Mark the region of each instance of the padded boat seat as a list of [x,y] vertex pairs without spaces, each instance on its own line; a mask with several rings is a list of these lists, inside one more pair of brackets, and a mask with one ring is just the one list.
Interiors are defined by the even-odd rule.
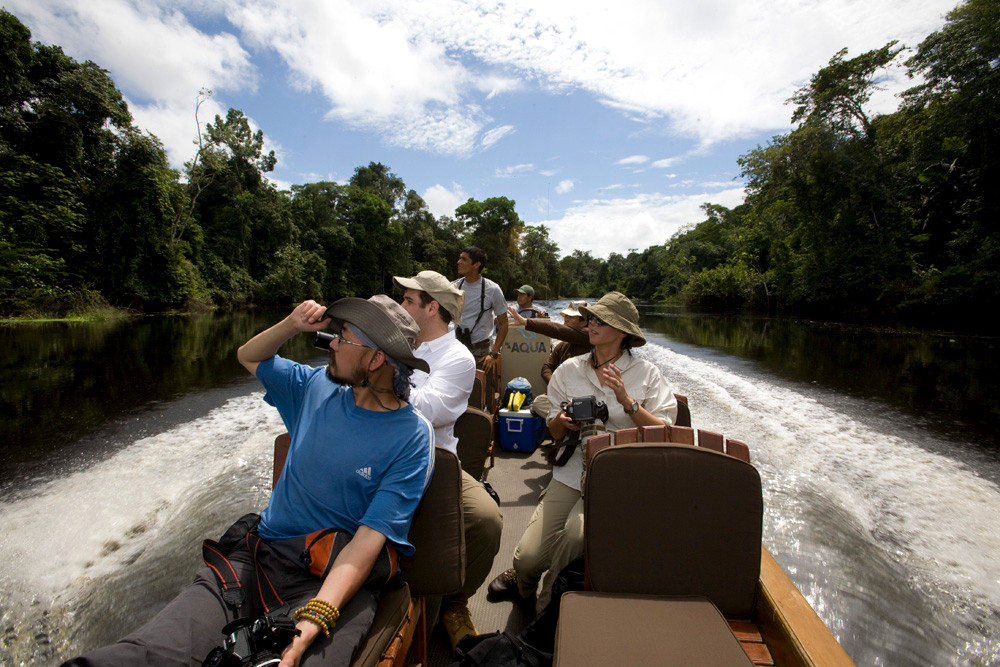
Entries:
[[598,452],[589,466],[585,499],[585,553],[590,584],[594,591],[640,594],[707,596],[728,618],[751,618],[760,570],[763,504],[760,476],[752,465],[722,453],[688,445],[642,443],[616,446]]
[[561,597],[554,666],[579,667],[618,665],[657,665],[685,667],[751,667],[752,663],[721,613],[708,599],[701,597],[668,598],[653,596],[568,592]]
[[471,476],[478,481],[482,478],[486,460],[491,450],[493,427],[492,415],[484,411],[470,406],[455,422],[453,433],[458,440],[457,451],[462,468]]
[[644,443],[618,445],[598,451],[590,462],[584,504],[585,591],[562,596],[554,656],[556,665],[747,665],[752,664],[724,618],[751,619],[760,571],[763,502],[759,473],[747,462],[706,448],[674,444]]

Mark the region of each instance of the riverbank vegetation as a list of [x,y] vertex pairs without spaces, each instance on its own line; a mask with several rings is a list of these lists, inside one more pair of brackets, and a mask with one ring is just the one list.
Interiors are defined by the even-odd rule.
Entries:
[[[698,307],[744,307],[837,317],[893,318],[938,326],[975,325],[977,312],[1000,305],[1000,112],[1000,5],[994,0],[968,0],[949,14],[947,25],[909,52],[896,42],[852,58],[841,50],[791,100],[793,129],[739,158],[747,199],[733,210],[706,202],[705,217],[659,245],[605,260],[577,250],[563,256],[544,225],[526,225],[516,213],[515,202],[501,195],[464,203],[450,216],[435,217],[418,194],[383,163],[358,166],[348,183],[318,182],[279,190],[266,178],[276,159],[239,109],[208,122],[183,173],[170,168],[160,140],[135,126],[124,100],[106,71],[93,62],[78,63],[54,46],[31,42],[29,31],[12,15],[0,9],[0,314],[65,313],[94,293],[111,306],[145,312],[218,306],[283,305],[308,297],[327,298],[392,291],[391,277],[430,268],[450,276],[461,247],[476,243],[489,253],[487,273],[510,294],[521,283],[533,284],[541,297],[597,295],[614,288],[639,298],[677,298]],[[888,67],[903,65],[915,79],[897,112],[869,115],[867,104]]]

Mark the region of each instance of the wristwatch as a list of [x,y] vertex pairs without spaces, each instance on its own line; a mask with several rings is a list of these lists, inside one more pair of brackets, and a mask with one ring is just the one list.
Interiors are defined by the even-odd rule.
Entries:
[[640,404],[637,400],[633,400],[630,406],[629,413],[631,415],[637,413],[640,408]]
[[494,359],[497,359],[499,354],[498,352],[490,352],[489,355],[491,357]]

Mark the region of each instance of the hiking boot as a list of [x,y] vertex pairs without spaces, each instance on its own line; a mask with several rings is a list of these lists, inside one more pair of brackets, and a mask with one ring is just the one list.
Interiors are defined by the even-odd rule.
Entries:
[[498,601],[512,599],[522,599],[518,586],[516,573],[515,569],[511,568],[501,573],[489,584],[488,588],[487,599],[490,601]]
[[440,617],[441,623],[448,635],[453,653],[459,641],[464,637],[470,635],[478,635],[478,631],[473,624],[467,602],[463,600],[445,602],[441,610]]

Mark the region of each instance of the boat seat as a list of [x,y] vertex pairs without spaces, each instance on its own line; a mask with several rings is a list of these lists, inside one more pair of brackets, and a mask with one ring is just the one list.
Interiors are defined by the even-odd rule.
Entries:
[[[648,596],[646,615],[650,618],[678,618],[688,611],[714,618],[705,605],[716,607],[715,614],[734,619],[751,619],[760,571],[763,504],[759,473],[749,463],[717,451],[683,444],[639,443],[607,447],[593,454],[588,467],[586,493],[584,497],[584,542],[587,591],[568,596],[571,605],[582,604],[603,623],[599,632],[592,624],[572,625],[560,612],[554,664],[601,664],[596,662],[563,661],[562,652],[571,657],[597,655],[598,645],[609,641],[644,645],[658,656],[655,664],[694,664],[683,661],[673,662],[673,651],[688,651],[689,633],[666,632],[662,627],[645,623],[619,622],[623,607],[631,608],[631,596]],[[705,650],[740,644],[728,623],[704,625],[706,634],[698,637]],[[712,664],[752,664],[742,648],[739,655],[722,648],[735,661]],[[692,608],[690,596],[704,598]],[[592,597],[585,602],[573,601],[575,596]]]
[[677,401],[678,412],[674,424],[676,426],[692,427],[691,414],[687,396],[674,393],[674,396]]
[[493,419],[486,411],[469,406],[456,421],[453,432],[458,440],[457,451],[462,469],[475,479],[480,480],[483,475],[487,456],[491,453],[493,434]]
[[[439,447],[435,451],[434,471],[428,487],[415,513],[409,532],[409,540],[416,550],[412,556],[400,556],[400,580],[386,587],[379,601],[372,627],[352,660],[352,667],[404,665],[412,648],[416,661],[427,665],[427,597],[446,595],[457,592],[464,583],[465,557],[461,470],[455,454]],[[274,481],[280,476],[290,443],[289,434],[282,434],[275,439],[274,466]]]
[[470,407],[476,408],[481,410],[485,409],[486,402],[485,397],[485,379],[486,381],[485,371],[476,368],[473,388],[470,394],[468,403]]
[[[752,663],[719,610],[705,597],[681,597],[668,599],[656,596],[630,595],[587,592],[566,592],[561,599],[554,665],[578,667],[616,665],[674,665],[686,667],[751,667]],[[578,641],[591,636],[597,641]],[[568,631],[574,636],[563,638]]]

